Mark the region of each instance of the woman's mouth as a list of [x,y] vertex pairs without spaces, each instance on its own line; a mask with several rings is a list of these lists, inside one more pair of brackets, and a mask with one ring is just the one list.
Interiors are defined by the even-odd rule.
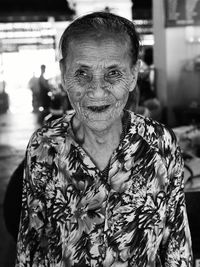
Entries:
[[96,113],[103,112],[109,108],[111,106],[109,105],[102,105],[100,106],[88,106],[87,108],[93,112],[98,112]]

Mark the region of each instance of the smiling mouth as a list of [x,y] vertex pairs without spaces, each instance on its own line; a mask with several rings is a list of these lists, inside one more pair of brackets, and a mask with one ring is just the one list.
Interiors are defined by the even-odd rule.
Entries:
[[88,106],[87,108],[93,112],[102,112],[106,110],[111,106],[109,105],[104,105],[100,106]]

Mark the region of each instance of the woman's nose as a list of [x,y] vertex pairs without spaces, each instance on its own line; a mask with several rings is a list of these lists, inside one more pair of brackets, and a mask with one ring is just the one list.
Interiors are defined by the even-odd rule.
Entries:
[[108,90],[108,86],[105,81],[99,79],[99,80],[94,81],[90,84],[88,92],[88,96],[95,98],[101,98],[107,96],[109,92]]

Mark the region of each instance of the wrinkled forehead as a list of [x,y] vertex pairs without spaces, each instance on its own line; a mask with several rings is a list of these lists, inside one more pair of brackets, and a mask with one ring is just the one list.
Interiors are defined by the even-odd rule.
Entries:
[[65,45],[65,52],[63,51],[64,52],[63,57],[66,57],[70,49],[73,48],[73,45],[79,43],[79,46],[81,46],[81,44],[85,44],[87,42],[88,44],[96,42],[94,43],[101,45],[109,41],[111,43],[118,45],[123,45],[126,50],[131,53],[131,49],[132,49],[131,45],[131,41],[130,38],[127,33],[123,33],[117,34],[112,32],[100,31],[89,31],[91,32],[86,32],[78,35],[74,35],[68,39],[68,41]]

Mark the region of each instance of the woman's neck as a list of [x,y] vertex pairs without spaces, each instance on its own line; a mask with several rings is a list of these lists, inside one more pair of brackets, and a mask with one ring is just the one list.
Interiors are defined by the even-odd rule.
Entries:
[[105,147],[103,146],[110,147],[115,147],[119,144],[120,138],[122,131],[122,124],[120,120],[118,123],[112,125],[108,128],[102,131],[97,131],[89,129],[86,128],[84,132],[85,134],[85,145],[91,145],[98,148]]
[[100,131],[100,130],[91,129],[83,124],[78,120],[74,117],[72,124],[75,137],[78,143],[83,144],[87,143],[88,144],[96,146],[102,146],[107,144],[113,141],[114,140],[120,140],[120,136],[122,132],[122,123],[121,118],[107,128]]
[[87,127],[79,122],[79,126],[75,118],[73,125],[74,125],[73,129],[76,140],[90,156],[99,168],[102,170],[106,167],[110,159],[112,154],[119,144],[122,131],[122,122],[120,117],[118,121],[117,121],[108,128],[101,131],[96,131]]

